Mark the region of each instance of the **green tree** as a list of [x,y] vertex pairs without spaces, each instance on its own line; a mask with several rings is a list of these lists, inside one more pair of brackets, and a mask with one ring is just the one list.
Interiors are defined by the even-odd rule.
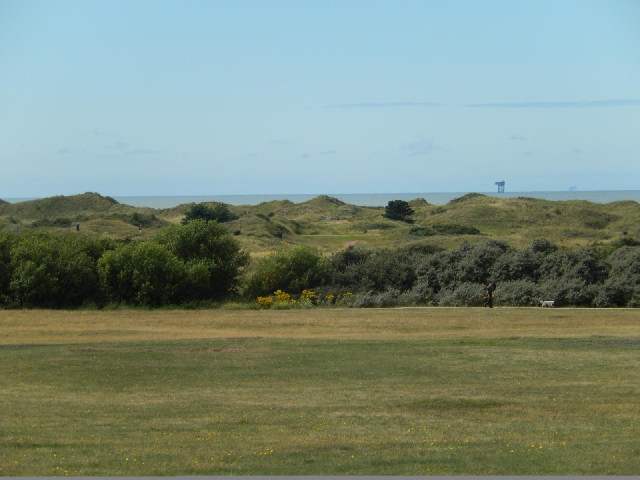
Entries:
[[217,203],[212,207],[202,203],[197,204],[193,203],[183,219],[181,223],[186,224],[193,220],[199,220],[214,221],[222,223],[234,220],[240,217],[231,212],[226,204],[221,203]]
[[413,223],[411,217],[415,212],[410,206],[408,202],[401,200],[393,200],[388,202],[388,204],[385,208],[385,213],[382,215],[386,218],[393,220],[402,221],[408,223]]
[[[221,298],[228,295],[236,290],[239,284],[239,278],[243,268],[249,263],[249,254],[241,250],[239,243],[228,232],[223,226],[216,222],[197,219],[182,225],[171,225],[159,233],[156,239],[160,244],[164,245],[179,259],[184,262],[193,282],[184,292],[185,299],[198,299]],[[209,276],[205,279],[205,270]]]

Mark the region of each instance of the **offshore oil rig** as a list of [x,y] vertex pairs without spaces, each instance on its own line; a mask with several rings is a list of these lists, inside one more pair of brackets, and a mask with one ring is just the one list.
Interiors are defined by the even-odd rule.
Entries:
[[505,181],[503,180],[501,181],[494,182],[498,187],[498,193],[504,193],[505,183]]

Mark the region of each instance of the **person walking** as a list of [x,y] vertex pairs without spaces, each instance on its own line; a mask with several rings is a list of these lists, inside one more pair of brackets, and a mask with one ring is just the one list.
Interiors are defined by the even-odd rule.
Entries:
[[486,300],[484,306],[485,307],[493,308],[493,301],[495,288],[495,284],[491,281],[486,287]]

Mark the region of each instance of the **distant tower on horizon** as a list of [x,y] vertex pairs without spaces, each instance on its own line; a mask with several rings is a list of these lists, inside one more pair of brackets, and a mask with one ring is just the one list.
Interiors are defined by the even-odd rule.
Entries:
[[494,182],[498,187],[498,193],[504,193],[505,183],[505,181],[503,180],[501,181]]

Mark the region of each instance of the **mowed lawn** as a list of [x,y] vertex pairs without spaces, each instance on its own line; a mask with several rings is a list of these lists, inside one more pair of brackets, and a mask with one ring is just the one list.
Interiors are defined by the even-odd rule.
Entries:
[[451,308],[408,308],[404,309],[328,309],[273,311],[42,311],[0,311],[0,476],[254,475],[634,475],[640,472],[640,311],[627,309]]

